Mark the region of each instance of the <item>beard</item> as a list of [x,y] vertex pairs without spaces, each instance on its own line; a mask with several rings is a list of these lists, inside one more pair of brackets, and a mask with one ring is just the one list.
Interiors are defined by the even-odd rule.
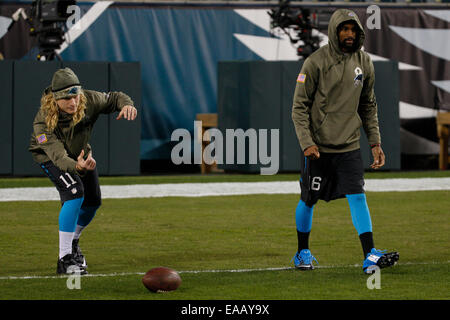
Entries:
[[357,47],[358,47],[358,43],[357,39],[351,39],[354,41],[350,44],[349,44],[345,41],[349,39],[350,38],[347,38],[342,41],[339,42],[339,44],[340,48],[347,52],[352,52],[356,51]]

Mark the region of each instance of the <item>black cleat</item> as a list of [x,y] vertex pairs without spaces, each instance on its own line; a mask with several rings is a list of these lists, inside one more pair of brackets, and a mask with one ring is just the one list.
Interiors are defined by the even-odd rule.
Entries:
[[79,246],[79,239],[73,239],[72,244],[72,252],[73,258],[77,263],[78,264],[85,269],[87,269],[87,264],[84,255],[83,255]]
[[379,260],[378,259],[377,264],[380,268],[380,269],[392,266],[396,264],[399,259],[399,253],[397,252],[390,252],[381,256]]
[[75,261],[72,254],[67,254],[62,258],[58,260],[57,265],[57,274],[69,274],[78,273],[81,275],[87,274],[87,270]]
[[383,268],[390,267],[396,264],[399,259],[399,252],[386,252],[386,250],[378,250],[374,248],[368,253],[366,258],[363,263],[363,270],[366,274],[370,274],[374,273],[377,267],[381,269]]

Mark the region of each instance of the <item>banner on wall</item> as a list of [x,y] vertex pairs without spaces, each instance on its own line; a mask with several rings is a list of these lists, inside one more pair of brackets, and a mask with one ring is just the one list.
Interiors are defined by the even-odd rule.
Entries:
[[[252,7],[159,7],[148,4],[122,4],[109,1],[80,4],[82,23],[81,29],[68,34],[68,43],[64,45],[60,53],[63,59],[69,61],[137,61],[141,62],[142,86],[142,108],[141,159],[169,159],[172,146],[170,141],[171,133],[178,128],[185,128],[193,132],[196,113],[217,113],[217,65],[219,61],[236,60],[297,60],[296,50],[287,37],[270,29],[269,8]],[[437,154],[439,150],[436,133],[435,118],[437,112],[450,110],[450,38],[450,10],[444,9],[394,8],[380,8],[380,29],[368,29],[366,22],[370,15],[363,7],[353,8],[366,28],[366,39],[364,48],[374,60],[394,60],[399,62],[400,76],[400,105],[402,154]],[[29,25],[22,19],[12,22],[11,15],[26,4],[0,4],[0,51],[6,59],[35,59],[36,43],[29,35]],[[321,34],[322,45],[327,43],[327,32]]]

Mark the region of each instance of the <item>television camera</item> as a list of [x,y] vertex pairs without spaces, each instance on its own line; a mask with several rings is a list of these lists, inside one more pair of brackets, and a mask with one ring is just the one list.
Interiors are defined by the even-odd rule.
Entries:
[[313,13],[311,10],[303,8],[292,8],[290,5],[290,0],[280,0],[278,8],[273,9],[268,13],[271,18],[271,29],[280,28],[289,38],[291,43],[297,46],[297,55],[305,59],[320,47],[321,36],[313,34],[313,30],[319,30],[317,31],[327,30],[329,18],[331,17],[332,12],[325,9],[319,9]]
[[65,40],[64,36],[66,29],[66,22],[70,15],[68,12],[68,6],[76,5],[76,1],[72,0],[36,0],[32,2],[31,9],[31,14],[28,20],[31,26],[29,35],[37,37],[39,52],[37,56],[38,60],[53,60],[56,58],[61,61],[61,57],[56,52]]

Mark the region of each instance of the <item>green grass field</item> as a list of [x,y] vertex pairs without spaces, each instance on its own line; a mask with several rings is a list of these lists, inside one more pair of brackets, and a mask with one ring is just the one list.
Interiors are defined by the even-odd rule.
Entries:
[[[105,199],[96,217],[83,234],[80,244],[88,262],[90,275],[81,278],[81,290],[69,290],[66,285],[67,278],[55,276],[58,247],[58,212],[61,205],[56,201],[32,202],[0,202],[0,299],[116,300],[302,300],[361,300],[407,300],[411,299],[430,300],[450,298],[450,248],[449,235],[450,191],[424,191],[420,192],[367,192],[369,207],[371,211],[376,248],[400,251],[400,261],[395,267],[381,270],[381,289],[369,290],[366,285],[368,276],[361,271],[362,252],[356,232],[352,224],[347,202],[343,199],[328,203],[320,202],[316,205],[310,242],[311,250],[320,263],[313,272],[303,272],[292,269],[291,259],[297,247],[294,213],[299,195],[253,195],[189,198]],[[195,176],[175,176],[102,178],[101,184],[168,183],[218,181],[263,181],[265,177],[248,175],[214,175],[209,177]],[[177,291],[152,294],[141,283],[142,274],[156,266],[166,266],[178,270],[184,282]],[[38,178],[0,179],[0,187],[47,186],[47,180]],[[450,176],[447,172],[425,173],[397,173],[367,174],[367,178]],[[267,178],[271,180],[296,180],[298,175],[281,175]],[[243,269],[260,269],[246,272],[230,272]]]

